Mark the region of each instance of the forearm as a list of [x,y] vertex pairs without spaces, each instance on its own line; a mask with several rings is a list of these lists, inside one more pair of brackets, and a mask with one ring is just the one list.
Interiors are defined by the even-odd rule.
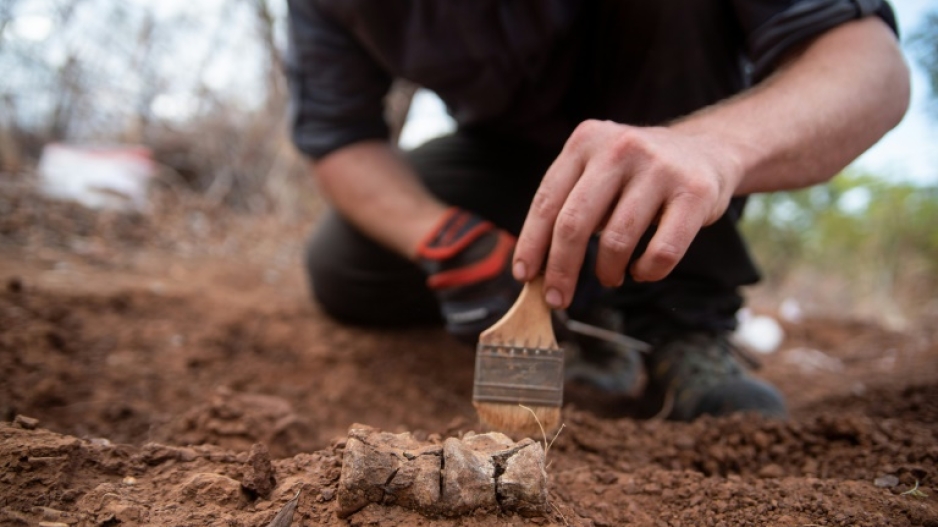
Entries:
[[349,145],[328,155],[311,166],[314,176],[323,195],[340,214],[373,239],[392,250],[411,259],[415,259],[415,251],[420,241],[433,227],[446,210],[446,206],[431,195],[422,185],[413,170],[397,150],[384,141],[369,141]]
[[736,195],[805,187],[825,181],[837,173],[899,122],[907,107],[909,98],[909,73],[893,34],[880,19],[872,17],[835,28],[816,39],[765,82],[741,96],[697,113],[673,126],[676,130],[712,137],[736,166],[735,181],[728,181]]

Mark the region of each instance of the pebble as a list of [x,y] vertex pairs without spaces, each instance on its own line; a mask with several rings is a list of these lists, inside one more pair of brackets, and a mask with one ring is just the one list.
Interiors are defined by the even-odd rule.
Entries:
[[892,475],[886,475],[878,477],[874,481],[874,485],[879,488],[891,488],[895,487],[899,484],[899,480],[896,476]]
[[38,419],[22,415],[17,415],[13,421],[13,425],[23,429],[29,430],[33,430],[37,428],[39,423]]

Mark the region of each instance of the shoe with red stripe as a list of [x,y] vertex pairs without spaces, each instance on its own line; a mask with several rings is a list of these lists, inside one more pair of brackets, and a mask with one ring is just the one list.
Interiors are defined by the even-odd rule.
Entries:
[[427,285],[438,297],[442,314],[446,321],[447,331],[459,338],[474,344],[481,332],[493,324],[506,313],[520,292],[521,285],[512,278],[510,267],[516,238],[487,221],[467,211],[454,207],[449,209],[434,229],[420,244],[417,251],[421,266],[428,275]]

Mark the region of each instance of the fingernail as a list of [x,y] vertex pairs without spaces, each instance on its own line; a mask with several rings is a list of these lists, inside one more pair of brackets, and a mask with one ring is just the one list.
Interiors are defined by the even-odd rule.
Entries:
[[516,280],[522,280],[526,279],[527,275],[526,270],[526,265],[521,261],[516,261],[513,266],[513,275]]
[[621,287],[624,283],[625,279],[625,275],[623,275],[621,279],[618,282],[615,287]]
[[547,303],[553,308],[558,308],[562,307],[562,303],[563,299],[560,292],[554,288],[549,288],[546,292],[545,298]]

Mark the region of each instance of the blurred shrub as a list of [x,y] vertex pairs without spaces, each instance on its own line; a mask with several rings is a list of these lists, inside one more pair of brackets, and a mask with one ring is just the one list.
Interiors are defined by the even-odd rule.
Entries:
[[752,196],[742,227],[764,272],[767,285],[776,290],[797,288],[798,281],[811,283],[803,290],[814,297],[812,301],[824,304],[823,295],[831,295],[827,307],[836,307],[839,302],[846,311],[874,311],[878,309],[897,309],[905,314],[913,315],[938,297],[938,186],[921,186],[909,183],[893,182],[867,174],[848,172],[837,177],[830,184],[793,192]]

